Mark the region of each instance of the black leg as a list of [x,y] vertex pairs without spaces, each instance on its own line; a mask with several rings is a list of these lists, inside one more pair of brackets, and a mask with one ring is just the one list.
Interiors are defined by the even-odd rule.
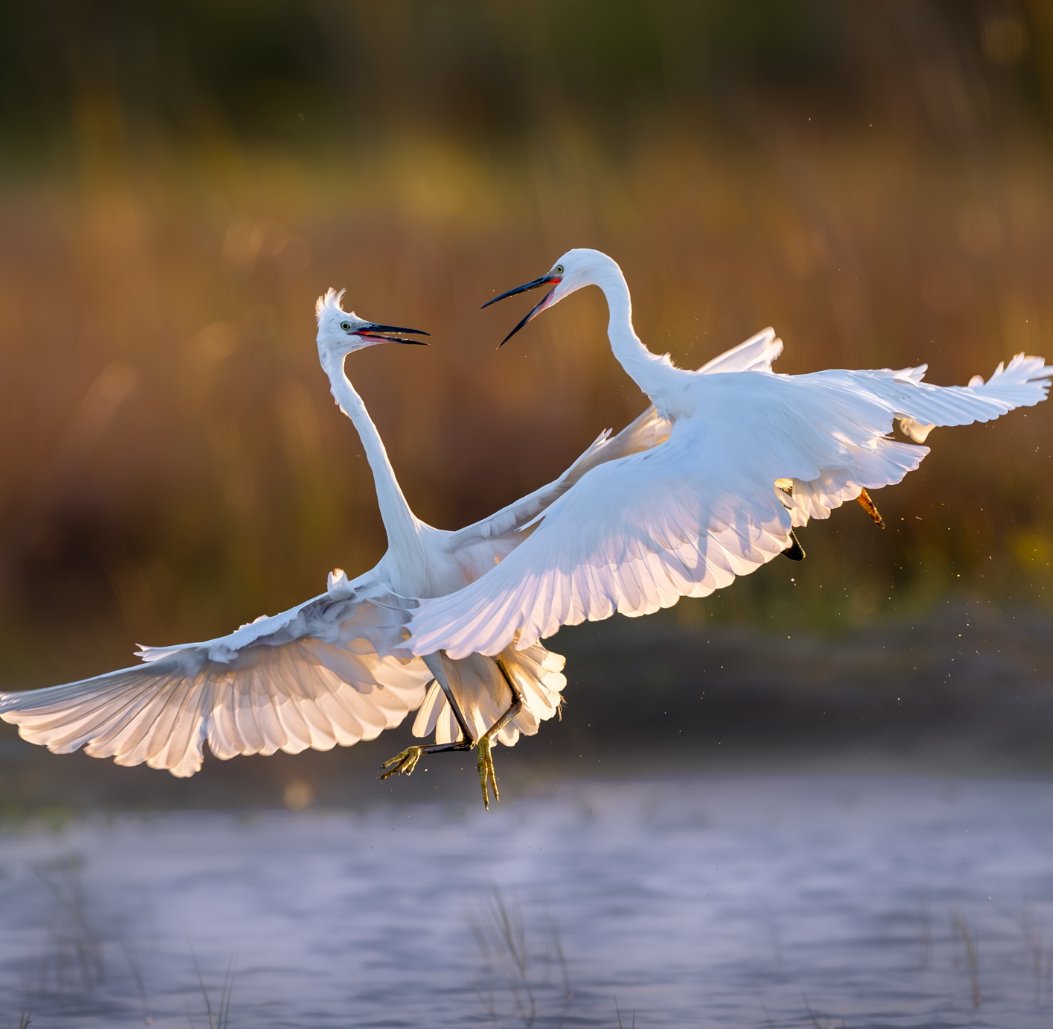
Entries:
[[423,660],[434,676],[450,707],[461,731],[461,739],[444,744],[414,745],[382,763],[381,780],[385,780],[395,774],[410,775],[423,755],[454,751],[465,751],[477,746],[452,690],[447,681],[438,655],[430,655]]
[[804,559],[806,554],[795,533],[791,530],[790,535],[790,545],[781,552],[782,556],[795,561],[800,561]]

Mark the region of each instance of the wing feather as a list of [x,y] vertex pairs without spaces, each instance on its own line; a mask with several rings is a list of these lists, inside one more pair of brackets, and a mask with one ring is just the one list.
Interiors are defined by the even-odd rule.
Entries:
[[868,489],[898,482],[923,459],[928,449],[887,439],[896,422],[917,442],[934,426],[990,420],[1015,407],[1036,404],[1047,395],[1053,370],[1040,359],[1019,354],[984,381],[977,377],[966,387],[938,387],[923,382],[924,369],[819,372],[800,376],[774,375],[769,369],[782,344],[767,331],[704,366],[701,374],[681,373],[693,396],[665,439],[643,449],[593,465],[525,527],[532,534],[490,571],[455,594],[421,601],[411,620],[412,650],[420,655],[444,649],[452,658],[529,646],[567,624],[606,618],[614,612],[638,616],[675,603],[679,596],[704,596],[769,561],[787,547],[791,526],[827,516],[834,507]]
[[697,371],[702,374],[707,374],[750,371],[770,371],[773,363],[782,352],[783,344],[772,328],[768,327],[738,345],[711,359]]
[[121,765],[144,764],[186,777],[201,769],[204,742],[218,758],[350,745],[400,723],[422,701],[430,675],[420,660],[406,661],[386,654],[404,617],[390,598],[375,604],[376,596],[344,580],[335,596],[325,594],[280,615],[250,623],[226,637],[181,647],[141,648],[144,664],[77,682],[30,691],[0,693],[0,719],[17,725],[23,738],[63,754],[83,747],[90,756],[112,758]]
[[451,547],[461,561],[471,565],[472,578],[484,574],[499,559],[520,543],[529,524],[593,468],[619,458],[651,449],[668,438],[671,425],[652,405],[614,436],[606,430],[555,480],[493,514],[452,534]]
[[1046,366],[1043,359],[1019,353],[1007,363],[1000,363],[988,381],[976,375],[968,386],[939,386],[923,381],[926,366],[893,371],[886,369],[865,371],[831,370],[793,377],[803,388],[820,387],[815,395],[834,408],[848,408],[869,425],[875,420],[883,424],[891,414],[914,442],[924,442],[932,427],[961,425],[989,421],[1019,407],[1035,405],[1045,398],[1049,390],[1053,367]]
[[[472,652],[495,654],[509,646],[526,647],[556,631],[561,624],[605,618],[615,611],[638,616],[672,605],[681,595],[704,595],[733,580],[729,557],[709,558],[712,535],[731,535],[740,573],[755,568],[782,551],[790,529],[790,514],[777,500],[773,486],[754,486],[750,494],[743,493],[739,476],[732,479],[730,490],[717,490],[691,468],[723,467],[722,443],[676,427],[667,441],[650,450],[594,467],[541,517],[531,537],[484,577],[453,595],[422,601],[411,622],[413,650],[422,653],[443,649],[454,659]],[[575,595],[575,604],[562,606],[564,590]]]

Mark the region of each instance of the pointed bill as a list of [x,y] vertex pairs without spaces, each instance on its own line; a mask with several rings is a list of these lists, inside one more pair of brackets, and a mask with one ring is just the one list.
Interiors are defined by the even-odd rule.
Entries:
[[[506,291],[494,297],[481,307],[485,308],[499,301],[524,292],[546,285],[558,285],[562,280],[561,276],[550,274],[541,277]],[[551,299],[555,289],[548,292],[539,303],[535,305],[505,337],[498,346],[499,349],[546,307]]]
[[367,339],[371,339],[381,342],[390,342],[403,344],[428,345],[426,341],[406,338],[404,336],[391,334],[412,334],[430,336],[427,331],[377,323],[366,323],[356,331],[356,335]]

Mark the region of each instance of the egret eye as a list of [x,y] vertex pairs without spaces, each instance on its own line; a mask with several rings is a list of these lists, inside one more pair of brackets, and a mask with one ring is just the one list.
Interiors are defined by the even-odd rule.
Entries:
[[352,332],[352,326],[350,322],[345,320],[340,323],[340,328],[344,331],[348,333]]
[[554,269],[554,274],[561,276],[564,274],[564,268],[562,264],[558,264]]

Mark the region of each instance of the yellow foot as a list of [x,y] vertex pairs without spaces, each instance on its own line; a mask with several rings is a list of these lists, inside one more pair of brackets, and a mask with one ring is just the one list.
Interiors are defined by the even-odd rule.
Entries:
[[479,741],[477,747],[477,764],[482,792],[484,808],[489,809],[491,791],[495,802],[500,800],[499,792],[491,749],[491,740],[484,735]]
[[885,529],[885,523],[880,513],[866,489],[862,489],[857,499],[859,504],[879,528]]
[[384,761],[382,766],[381,781],[386,780],[393,775],[398,774],[408,776],[412,774],[423,753],[423,746],[416,745],[408,748],[391,758]]

